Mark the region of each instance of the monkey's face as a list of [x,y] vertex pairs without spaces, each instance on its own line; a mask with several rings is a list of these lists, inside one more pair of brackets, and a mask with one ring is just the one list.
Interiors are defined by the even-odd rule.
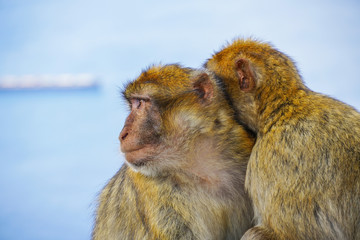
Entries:
[[129,100],[131,111],[125,122],[124,127],[119,136],[119,139],[121,143],[121,150],[125,155],[127,162],[135,167],[140,167],[153,159],[157,154],[158,147],[161,141],[160,137],[161,135],[161,121],[160,114],[156,106],[151,101],[150,97],[138,96],[132,96]]
[[133,169],[147,175],[158,175],[170,170],[181,169],[185,162],[189,153],[189,149],[193,149],[197,138],[206,127],[207,123],[212,122],[205,116],[211,114],[209,101],[213,98],[213,87],[206,74],[199,74],[200,77],[193,77],[195,71],[187,68],[182,68],[176,65],[168,65],[161,67],[153,67],[144,72],[134,81],[127,86],[124,95],[130,106],[130,113],[120,134],[119,139],[121,143],[121,150],[125,155],[126,163]]

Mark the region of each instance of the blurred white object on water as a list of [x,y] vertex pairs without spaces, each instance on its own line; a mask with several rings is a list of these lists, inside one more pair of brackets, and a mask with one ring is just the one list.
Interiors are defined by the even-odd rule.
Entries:
[[91,74],[67,74],[51,75],[45,74],[47,75],[24,75],[18,76],[12,75],[0,76],[0,90],[32,89],[74,89],[91,88],[95,88],[99,86],[99,82],[95,76]]

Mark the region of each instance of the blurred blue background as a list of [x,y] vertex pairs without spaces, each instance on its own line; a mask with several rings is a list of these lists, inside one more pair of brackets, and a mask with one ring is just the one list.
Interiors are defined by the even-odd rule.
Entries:
[[10,75],[21,76],[27,74],[75,74],[86,73],[96,75],[102,84],[99,89],[75,90],[0,91],[0,239],[12,240],[19,239],[37,240],[46,239],[90,239],[96,196],[109,179],[120,167],[123,162],[117,138],[128,110],[120,97],[119,90],[125,82],[134,78],[147,66],[154,63],[178,63],[192,67],[200,67],[207,58],[227,42],[238,36],[253,36],[262,40],[269,41],[296,61],[307,85],[314,90],[328,94],[360,109],[360,1],[344,1],[326,0],[312,1],[258,0],[252,1],[226,0],[220,1],[204,0],[194,1],[136,0],[132,1],[106,0],[0,0],[0,76]]

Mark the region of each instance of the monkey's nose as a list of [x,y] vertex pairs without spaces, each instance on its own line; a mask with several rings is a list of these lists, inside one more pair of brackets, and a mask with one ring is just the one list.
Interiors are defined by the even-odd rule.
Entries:
[[119,138],[120,142],[121,141],[125,140],[128,135],[128,132],[121,132]]

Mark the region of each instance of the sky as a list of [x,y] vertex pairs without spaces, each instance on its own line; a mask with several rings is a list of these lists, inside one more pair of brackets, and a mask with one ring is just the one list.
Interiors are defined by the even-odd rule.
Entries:
[[356,96],[360,86],[356,70],[359,66],[360,58],[360,9],[358,1],[308,1],[297,2],[280,0],[270,1],[263,0],[249,1],[241,1],[225,0],[221,2],[201,0],[167,1],[157,0],[153,1],[77,0],[48,1],[44,0],[0,0],[0,74],[38,74],[89,73],[102,77],[111,75],[122,81],[134,78],[145,67],[154,63],[179,63],[191,67],[198,67],[217,50],[226,43],[237,37],[252,37],[272,43],[275,47],[291,56],[297,63],[306,83],[315,90],[334,96],[359,107],[359,101]]
[[89,0],[0,0],[0,77],[5,76],[76,74],[89,74],[97,77],[102,85],[100,89],[81,92],[24,92],[0,93],[0,191],[4,195],[0,199],[0,239],[89,239],[93,220],[94,202],[99,191],[124,162],[117,139],[128,110],[120,97],[119,90],[128,81],[136,78],[143,69],[153,64],[179,63],[185,66],[198,68],[216,51],[237,37],[251,37],[271,43],[295,61],[307,85],[313,90],[329,95],[360,109],[360,78],[357,72],[360,68],[360,2],[355,0],[334,1],[328,0],[311,1],[259,0],[250,1],[232,0],[215,1],[211,0],[155,1]]

